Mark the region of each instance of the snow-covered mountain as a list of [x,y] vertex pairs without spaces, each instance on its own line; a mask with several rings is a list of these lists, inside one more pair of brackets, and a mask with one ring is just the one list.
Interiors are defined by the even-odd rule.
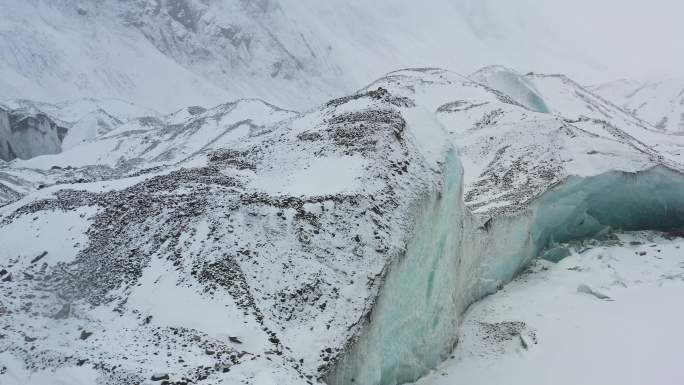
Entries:
[[103,100],[86,98],[52,104],[25,99],[14,99],[5,101],[0,107],[0,143],[0,158],[7,161],[15,158],[26,159],[45,154],[55,154],[106,133],[135,117],[153,117],[159,115],[155,111],[116,99]]
[[409,0],[378,0],[371,2],[296,0],[29,0],[0,2],[0,94],[4,98],[23,98],[52,102],[87,97],[118,98],[168,113],[189,105],[211,106],[238,98],[260,98],[290,109],[307,109],[330,98],[349,93],[387,72],[402,67],[439,66],[467,73],[485,65],[499,62],[525,70],[593,73],[595,65],[592,60],[546,30],[545,17],[535,17],[539,7],[532,3],[512,4],[506,1],[460,0],[435,0],[429,6]]
[[[641,12],[629,2],[555,2],[544,0],[372,0],[0,0],[0,385],[217,385],[376,385],[516,382],[527,384],[553,382],[532,370],[542,366],[568,383],[590,382],[594,371],[619,370],[623,360],[635,360],[642,373],[600,373],[600,380],[680,385],[675,351],[684,339],[678,325],[676,299],[684,294],[680,249],[684,235],[684,81],[641,83],[624,80],[584,88],[641,66],[628,59],[660,55],[650,69],[681,59],[649,40]],[[654,28],[656,35],[677,36],[675,29]],[[661,331],[654,336],[644,331],[657,323]],[[526,368],[518,378],[506,373]]]
[[565,242],[608,234],[614,230],[667,230],[684,225],[684,138],[652,127],[562,75],[519,74],[501,67],[488,67],[468,77],[433,67],[391,72],[355,94],[333,100],[300,114],[251,98],[210,108],[188,107],[166,116],[138,117],[61,153],[0,164],[0,287],[1,295],[0,381],[49,383],[69,378],[72,383],[142,383],[390,385],[414,381],[451,355],[466,307],[514,278],[535,256],[555,261],[569,253]]
[[85,117],[95,112],[100,111],[121,122],[125,122],[135,117],[148,116],[155,116],[160,115],[156,111],[118,99],[109,99],[82,98],[78,99],[64,101],[53,104],[25,99],[12,99],[4,101],[4,104],[11,108],[25,110],[34,113],[42,113],[47,115],[54,120],[64,125],[70,125],[78,122]]
[[674,133],[684,133],[684,79],[672,79],[662,81],[642,84],[637,82],[626,80],[619,80],[592,87],[593,91],[618,104],[628,111],[653,125],[659,129]]

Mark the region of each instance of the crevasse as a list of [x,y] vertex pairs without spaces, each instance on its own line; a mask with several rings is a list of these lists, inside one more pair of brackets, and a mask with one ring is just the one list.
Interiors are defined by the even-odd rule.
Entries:
[[447,357],[457,341],[457,328],[464,312],[470,304],[488,294],[513,278],[532,258],[542,255],[559,255],[554,244],[580,238],[593,237],[611,229],[633,230],[650,229],[664,230],[684,226],[684,175],[661,166],[638,173],[611,172],[588,178],[573,177],[539,197],[522,212],[495,218],[485,226],[478,226],[462,202],[462,171],[457,157],[451,154],[444,168],[445,181],[441,194],[434,193],[422,206],[414,227],[414,233],[404,255],[389,268],[385,281],[365,328],[348,350],[339,360],[326,379],[329,385],[392,385],[415,381]]

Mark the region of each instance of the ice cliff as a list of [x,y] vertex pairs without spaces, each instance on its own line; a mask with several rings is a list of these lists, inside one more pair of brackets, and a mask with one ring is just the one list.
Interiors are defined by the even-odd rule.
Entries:
[[66,132],[64,128],[59,126],[47,116],[43,114],[33,114],[20,111],[12,110],[4,106],[0,105],[0,159],[7,161],[17,158],[27,159],[38,155],[45,154],[56,153],[60,151],[62,138]]

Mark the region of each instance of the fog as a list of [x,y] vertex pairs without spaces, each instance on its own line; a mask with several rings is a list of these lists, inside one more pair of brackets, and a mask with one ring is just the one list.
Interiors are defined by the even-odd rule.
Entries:
[[[530,39],[550,50],[557,50],[556,54],[567,59],[567,64],[546,65],[539,62],[540,70],[548,71],[552,67],[558,67],[555,72],[565,72],[584,82],[592,82],[624,77],[642,80],[661,79],[671,77],[684,77],[684,52],[681,41],[684,36],[684,2],[673,0],[654,0],[650,1],[628,0],[521,0],[517,1],[503,0],[465,0],[465,4],[475,25],[489,42],[501,44],[510,48],[511,56],[502,55],[501,60],[515,63],[519,59],[512,56],[516,49],[530,43],[523,40]],[[490,31],[502,31],[499,34]]]

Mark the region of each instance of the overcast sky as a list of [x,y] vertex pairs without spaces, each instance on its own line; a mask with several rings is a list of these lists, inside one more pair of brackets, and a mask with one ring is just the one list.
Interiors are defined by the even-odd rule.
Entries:
[[[608,76],[652,78],[661,79],[665,77],[684,77],[684,1],[679,0],[518,0],[527,6],[519,8],[527,12],[536,9],[535,28],[542,34],[544,30],[565,43],[560,46],[572,47],[580,54],[586,54],[596,70]],[[519,1],[503,0],[494,0],[492,4],[504,2],[515,3]]]

